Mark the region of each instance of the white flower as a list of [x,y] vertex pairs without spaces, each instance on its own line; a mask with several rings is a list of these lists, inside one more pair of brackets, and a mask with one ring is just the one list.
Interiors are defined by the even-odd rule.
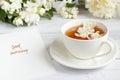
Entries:
[[39,13],[42,17],[43,15],[43,14],[47,11],[43,8],[40,8]]
[[[27,24],[27,25],[36,24],[40,21],[40,16],[43,16],[46,11],[49,11],[51,8],[52,10],[53,4],[53,2],[56,0],[34,0],[34,3],[33,0],[28,0],[25,2],[22,1],[24,0],[0,0],[0,8],[1,8],[6,12],[8,20],[9,19],[15,18],[12,20],[12,21],[14,25],[18,25],[16,26]],[[50,15],[50,18],[53,16],[50,12],[47,13]],[[53,10],[52,13],[54,12]],[[4,19],[6,19],[5,17]]]
[[63,9],[62,7],[59,13],[63,18],[77,18],[78,12],[79,12],[77,8],[76,7],[70,8],[63,7]]
[[72,15],[73,13],[73,18],[77,18],[78,12],[79,14],[78,8],[74,7],[73,7],[71,11]]
[[40,0],[40,1],[44,6],[47,2],[47,0]]
[[28,3],[24,3],[24,7],[26,8],[26,11],[32,12],[36,13],[40,4],[31,2],[29,1],[26,2]]
[[61,2],[61,3],[57,9],[58,14],[59,14],[64,18],[77,18],[77,16],[79,12],[77,7],[73,7],[75,6],[68,8],[70,7],[66,7],[66,3],[72,3],[72,0],[63,0],[63,2]]
[[84,38],[89,38],[89,35],[94,33],[95,29],[94,31],[94,27],[97,25],[95,23],[91,23],[87,22],[88,23],[83,23],[83,27],[79,27],[77,31],[77,33],[75,33],[75,37],[76,36]]
[[85,0],[85,8],[89,8],[90,4],[92,0]]
[[19,13],[19,9],[20,10],[22,6],[21,7],[21,3],[19,3],[13,2],[12,4],[11,2],[9,13],[12,14],[16,11],[18,13]]
[[19,17],[17,17],[13,20],[13,24],[17,26],[23,25],[23,22],[21,18]]
[[[50,10],[52,7],[52,3],[54,3],[50,0],[39,0],[46,10]],[[38,1],[37,0],[37,2],[38,2]]]
[[0,3],[1,8],[4,10],[5,10],[5,12],[9,11],[10,7],[10,5],[7,1],[3,0],[1,0]]
[[98,31],[96,32],[91,34],[90,38],[93,39],[97,39],[103,36],[101,35],[100,35]]
[[95,16],[101,18],[111,18],[115,16],[116,2],[115,1],[117,0],[93,0],[89,3],[89,7],[88,5],[89,9],[88,7],[89,12],[93,14]]
[[68,18],[69,16],[69,14],[68,13],[63,11],[61,14],[62,17],[64,18]]
[[20,11],[20,15],[21,19],[22,19],[29,25],[33,24],[37,24],[40,20],[40,19],[39,15],[35,13],[31,13],[26,11],[22,11],[21,13]]
[[72,0],[63,0],[63,3],[72,3],[74,1]]
[[[64,4],[63,2],[61,3],[60,4],[57,8],[57,13],[59,14],[63,11],[65,11],[65,9],[66,4]],[[61,11],[61,9],[64,9],[64,10]]]
[[12,15],[8,15],[8,17],[10,20],[13,16]]
[[53,3],[54,2],[57,0],[48,0]]
[[46,2],[48,3],[44,4],[44,6],[46,10],[50,10],[52,7],[52,6],[51,2]]
[[1,0],[0,3],[1,8],[4,10],[6,11],[4,12],[10,12],[8,13],[13,14],[15,10],[18,14],[19,11],[22,7],[20,2],[17,2],[17,0],[10,0],[12,1],[16,1],[14,2],[8,3],[7,1],[3,0]]
[[28,3],[24,3],[24,7],[27,8],[24,10],[31,12],[37,13],[41,15],[41,17],[44,13],[52,8],[52,3],[48,0],[36,0],[36,2],[32,3],[34,2],[28,1],[26,2]]
[[8,0],[13,3],[13,2],[18,3],[22,3],[22,0]]

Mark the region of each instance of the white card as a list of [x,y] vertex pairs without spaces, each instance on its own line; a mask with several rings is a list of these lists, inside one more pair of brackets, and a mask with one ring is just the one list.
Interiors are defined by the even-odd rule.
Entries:
[[34,80],[42,76],[55,73],[55,71],[50,63],[47,58],[48,58],[47,54],[48,54],[45,48],[45,46],[43,42],[39,31],[37,27],[31,27],[29,28],[22,28],[16,29],[16,32],[4,34],[0,34],[0,80]]

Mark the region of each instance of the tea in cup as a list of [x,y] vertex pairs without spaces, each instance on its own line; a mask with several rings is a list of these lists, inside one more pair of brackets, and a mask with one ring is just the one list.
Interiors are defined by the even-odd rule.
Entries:
[[[81,59],[89,59],[91,58],[105,55],[111,52],[113,48],[111,42],[107,41],[109,32],[108,28],[102,23],[94,20],[86,19],[77,19],[66,23],[66,24],[63,25],[61,30],[63,35],[63,41],[66,48],[70,53],[70,55],[71,55],[76,58]],[[107,44],[109,48],[109,51],[102,53],[99,54],[100,50],[101,52],[101,46],[102,48],[104,44]]]

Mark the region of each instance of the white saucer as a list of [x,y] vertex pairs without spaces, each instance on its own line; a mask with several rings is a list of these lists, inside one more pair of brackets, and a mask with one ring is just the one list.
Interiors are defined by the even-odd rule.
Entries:
[[[108,41],[112,42],[112,43],[114,47],[113,51],[112,52],[108,54],[103,56],[90,59],[86,60],[82,60],[78,59],[75,58],[70,55],[68,54],[70,54],[65,47],[63,42],[62,39],[63,38],[57,38],[52,44],[50,48],[50,53],[51,57],[59,63],[65,66],[77,69],[94,69],[102,67],[106,65],[112,61],[112,59],[113,61],[115,57],[119,50],[117,45],[115,41],[113,39],[109,38],[108,37]],[[106,51],[108,48],[106,45],[104,45],[102,51]]]

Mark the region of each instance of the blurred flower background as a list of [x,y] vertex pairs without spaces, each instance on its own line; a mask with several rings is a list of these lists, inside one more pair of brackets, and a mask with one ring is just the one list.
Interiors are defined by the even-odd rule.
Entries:
[[0,0],[0,20],[4,22],[7,22],[13,24],[17,26],[25,25],[29,26],[33,24],[37,24],[40,20],[41,17],[51,19],[52,15],[53,17],[53,12],[55,12],[55,9],[53,7],[53,2],[55,1],[51,0]]

